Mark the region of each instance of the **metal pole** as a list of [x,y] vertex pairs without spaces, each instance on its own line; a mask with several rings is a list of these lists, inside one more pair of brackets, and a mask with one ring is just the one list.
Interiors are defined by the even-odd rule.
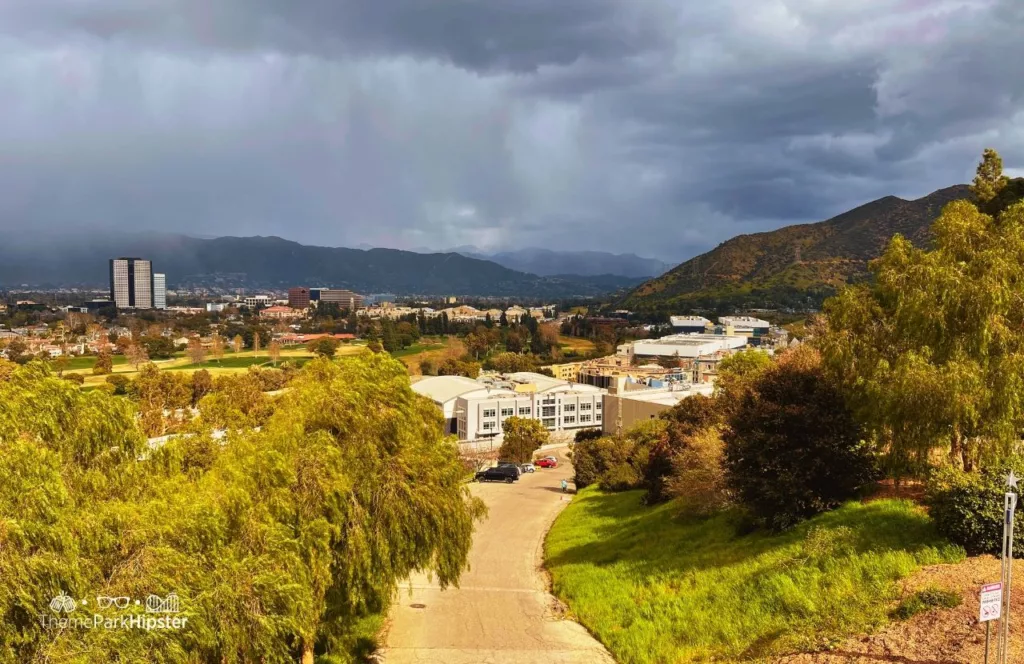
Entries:
[[987,621],[986,624],[985,649],[984,664],[988,664],[989,660],[989,650],[991,627],[991,621]]
[[1002,617],[1004,634],[1003,638],[1004,646],[1003,663],[1007,664],[1009,660],[1009,642],[1008,638],[1010,619],[1013,555],[1014,516],[1017,494],[1008,492],[1007,497],[1008,508],[1007,513],[1007,562],[1006,583],[1004,591],[1005,610]]

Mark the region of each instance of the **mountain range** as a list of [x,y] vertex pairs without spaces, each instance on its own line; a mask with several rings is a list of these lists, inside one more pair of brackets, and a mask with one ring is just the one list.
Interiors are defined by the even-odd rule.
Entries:
[[169,287],[198,286],[232,288],[281,288],[298,285],[340,287],[367,293],[393,292],[402,294],[549,297],[598,296],[635,286],[642,279],[610,275],[538,275],[510,269],[494,262],[451,253],[426,254],[390,249],[355,249],[309,246],[277,237],[222,237],[209,239],[162,233],[96,233],[62,238],[35,239],[26,236],[0,245],[0,285],[12,287],[28,284],[36,287],[78,285],[102,286],[108,283],[108,258],[135,255],[153,260],[154,271],[166,273]]
[[633,309],[671,311],[697,307],[785,307],[814,308],[843,285],[868,277],[868,261],[881,255],[893,235],[900,233],[919,247],[929,243],[931,225],[946,204],[955,200],[972,198],[968,185],[957,185],[936,191],[920,199],[908,200],[888,195],[822,222],[789,226],[774,231],[737,236],[637,287],[620,304]]
[[488,253],[474,246],[461,246],[446,250],[469,257],[492,261],[510,269],[542,276],[551,276],[566,274],[585,276],[614,275],[639,278],[655,277],[669,270],[674,265],[657,259],[642,257],[632,254],[619,254],[597,251],[559,251],[533,247],[510,251]]

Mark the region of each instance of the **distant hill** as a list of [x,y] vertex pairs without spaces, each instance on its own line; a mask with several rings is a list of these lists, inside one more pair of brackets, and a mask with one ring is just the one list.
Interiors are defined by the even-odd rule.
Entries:
[[912,201],[890,196],[869,203],[822,222],[790,226],[769,232],[738,236],[723,243],[713,250],[685,262],[666,273],[639,286],[624,299],[623,305],[635,309],[664,310],[698,306],[815,306],[844,284],[867,277],[867,262],[880,255],[893,235],[900,233],[921,247],[929,241],[931,224],[948,202],[972,197],[968,185],[956,185]]
[[493,253],[486,253],[474,247],[462,246],[450,250],[469,257],[492,261],[510,269],[544,276],[565,275],[595,276],[604,275],[615,275],[634,278],[658,277],[673,266],[657,259],[641,257],[634,254],[616,254],[608,252],[590,251],[557,251],[540,248],[526,248],[518,250]]
[[541,276],[512,270],[495,263],[452,253],[425,254],[389,249],[355,249],[308,246],[276,237],[224,237],[209,239],[158,233],[115,234],[107,233],[60,239],[49,238],[43,245],[32,246],[23,238],[17,247],[12,242],[0,246],[0,285],[11,287],[26,283],[34,286],[107,285],[109,257],[136,256],[152,259],[155,271],[167,273],[168,287],[187,285],[256,288],[282,288],[296,285],[346,287],[363,293],[388,292],[403,294],[557,297],[602,295],[634,286],[641,280],[607,275],[599,277]]

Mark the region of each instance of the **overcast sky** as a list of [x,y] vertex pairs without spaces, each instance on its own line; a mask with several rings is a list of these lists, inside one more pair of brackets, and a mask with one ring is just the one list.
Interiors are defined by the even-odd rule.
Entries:
[[996,146],[1008,167],[1024,167],[1024,3],[1019,0],[136,0],[0,0],[0,232],[21,234],[89,227],[149,229],[207,235],[277,235],[308,243],[344,246],[519,248],[526,246],[627,251],[678,261],[735,235],[825,218],[888,193],[911,198],[969,179],[983,147]]

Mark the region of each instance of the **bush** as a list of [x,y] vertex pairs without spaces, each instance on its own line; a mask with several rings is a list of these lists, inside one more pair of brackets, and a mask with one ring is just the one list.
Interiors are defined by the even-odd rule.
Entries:
[[919,613],[940,608],[955,608],[963,602],[960,593],[932,586],[916,592],[902,602],[891,614],[894,619],[905,620]]
[[73,374],[69,373],[62,376],[63,379],[80,385],[84,384],[85,380],[84,376],[80,374]]
[[[971,555],[987,553],[997,555],[1001,554],[1004,513],[1005,476],[1009,471],[1009,466],[987,468],[977,473],[970,473],[950,467],[939,468],[929,477],[926,488],[926,501],[937,530],[951,541],[962,546]],[[1015,555],[1024,555],[1024,510],[1018,510],[1015,515],[1014,542]]]
[[646,503],[653,504],[669,500],[672,496],[666,487],[666,483],[676,470],[675,457],[689,447],[693,437],[710,428],[718,426],[723,419],[718,400],[700,395],[695,395],[684,399],[678,404],[660,416],[667,423],[666,434],[651,450],[649,462],[644,472],[644,484],[647,488]]
[[729,417],[729,427],[724,433],[727,482],[739,502],[747,508],[758,524],[776,530],[786,529],[818,513],[833,509],[852,497],[865,485],[876,478],[875,459],[837,386],[825,376],[818,353],[811,348],[788,353],[775,365],[765,370],[752,382],[750,390],[741,397]]
[[574,482],[578,489],[597,483],[604,490],[621,491],[642,487],[652,449],[664,438],[666,424],[662,419],[642,422],[622,435],[593,438],[591,434],[581,436],[582,440],[574,443],[571,455],[575,472]]
[[731,495],[726,484],[723,463],[724,445],[719,428],[714,427],[701,430],[689,437],[688,444],[672,458],[672,473],[664,481],[664,491],[670,498],[677,499],[684,511],[701,516],[707,516],[726,508],[731,503]]
[[132,381],[123,375],[117,374],[113,374],[106,377],[105,382],[113,387],[115,395],[126,395],[131,382]]

